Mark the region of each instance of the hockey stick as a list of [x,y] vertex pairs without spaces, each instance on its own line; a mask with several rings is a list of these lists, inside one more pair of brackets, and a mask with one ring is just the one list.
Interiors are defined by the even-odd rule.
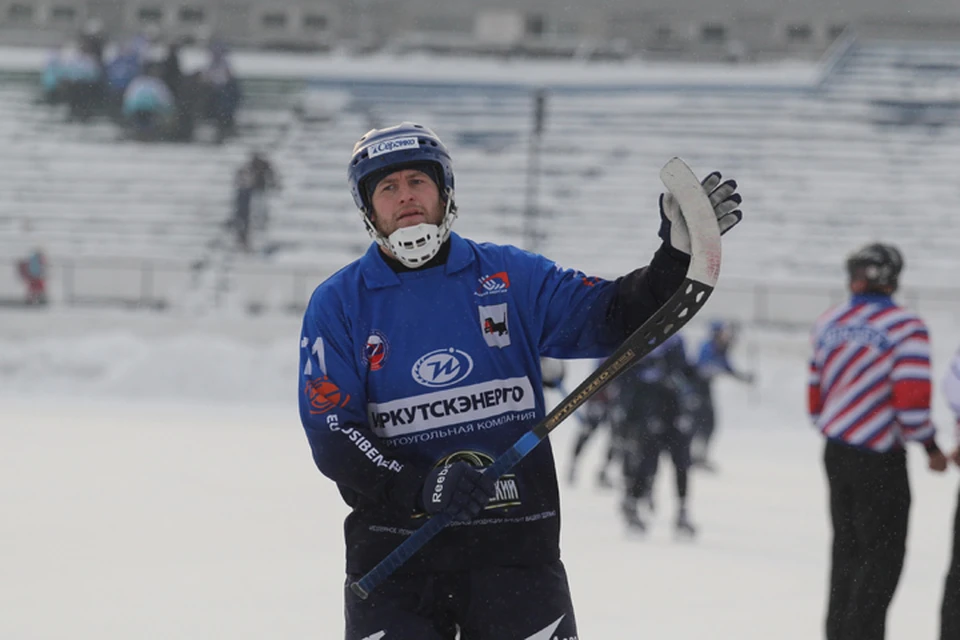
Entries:
[[[698,179],[682,160],[673,157],[661,170],[660,178],[679,203],[691,237],[692,257],[684,282],[665,304],[624,341],[621,346],[540,422],[484,470],[484,474],[499,478],[521,460],[555,428],[593,395],[679,330],[700,310],[712,292],[718,279],[721,259],[720,233],[715,213]],[[452,521],[446,514],[439,514],[428,520],[366,575],[349,586],[360,599],[366,599],[371,592]]]

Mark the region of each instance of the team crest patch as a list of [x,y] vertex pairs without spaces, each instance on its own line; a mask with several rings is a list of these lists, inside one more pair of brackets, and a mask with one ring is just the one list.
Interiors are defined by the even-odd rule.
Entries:
[[363,349],[361,358],[364,365],[371,371],[378,371],[384,367],[389,351],[389,344],[384,334],[374,329],[368,337]]
[[478,307],[480,323],[484,339],[488,346],[502,348],[511,344],[508,322],[508,307],[507,302],[495,305],[482,305]]

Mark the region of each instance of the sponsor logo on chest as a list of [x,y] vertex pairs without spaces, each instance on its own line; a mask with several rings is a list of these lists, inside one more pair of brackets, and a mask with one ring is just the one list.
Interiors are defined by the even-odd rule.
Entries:
[[453,425],[468,423],[512,412],[532,411],[535,407],[535,399],[531,382],[527,377],[490,380],[476,384],[447,389],[381,403],[368,403],[367,408],[369,420],[375,433],[380,437],[391,438]]
[[441,388],[453,385],[465,379],[473,369],[473,359],[467,352],[451,347],[432,351],[420,357],[413,365],[411,373],[415,381],[424,386],[432,388]]

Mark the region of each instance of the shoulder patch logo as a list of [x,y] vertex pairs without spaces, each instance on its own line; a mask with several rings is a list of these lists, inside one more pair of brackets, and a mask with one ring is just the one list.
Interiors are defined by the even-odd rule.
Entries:
[[488,346],[502,348],[511,344],[508,322],[508,307],[507,302],[495,305],[482,305],[478,307],[481,330]]

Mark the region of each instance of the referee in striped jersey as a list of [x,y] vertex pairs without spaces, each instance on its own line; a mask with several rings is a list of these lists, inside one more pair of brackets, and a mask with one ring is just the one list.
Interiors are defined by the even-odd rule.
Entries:
[[930,470],[945,471],[948,461],[935,442],[935,430],[930,418],[931,382],[929,336],[924,321],[892,300],[904,262],[899,251],[891,245],[870,244],[853,253],[846,261],[851,295],[849,301],[824,313],[813,328],[809,389],[809,409],[812,419],[826,439],[824,458],[833,530],[832,559],[826,627],[826,640],[883,640],[887,615],[904,563],[909,510],[911,499],[904,446],[907,441],[920,442],[928,454]]
[[[940,640],[960,640],[960,496],[958,496],[958,504],[955,514],[953,543],[951,564],[946,578],[941,613],[941,631]],[[957,447],[952,455],[953,461],[960,466],[960,349],[954,356],[943,382],[942,390],[956,417],[956,441]]]

